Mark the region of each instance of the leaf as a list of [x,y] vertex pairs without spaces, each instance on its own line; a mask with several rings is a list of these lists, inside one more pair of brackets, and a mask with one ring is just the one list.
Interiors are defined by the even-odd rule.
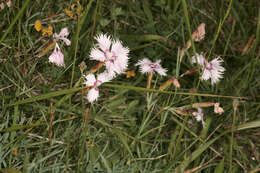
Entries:
[[1,172],[4,173],[22,173],[22,172],[17,170],[14,168],[3,168],[5,169],[0,169]]
[[237,131],[249,129],[254,128],[259,128],[260,126],[260,120],[255,120],[257,121],[253,121],[249,122],[239,125],[235,128],[236,130]]
[[113,110],[118,109],[119,106],[125,106],[125,100],[127,99],[123,98],[119,98],[121,99],[116,99],[112,101],[106,105],[109,109]]
[[214,172],[215,173],[223,173],[224,171],[224,157],[219,164],[217,166]]
[[104,19],[100,19],[99,22],[102,27],[103,27],[107,26],[110,22],[110,20],[103,18]]
[[39,126],[43,126],[46,124],[42,123],[34,123],[36,124],[21,125],[14,125],[8,128],[6,128],[2,130],[0,130],[0,133],[7,132],[9,132],[21,130],[27,128],[35,127]]
[[162,125],[157,127],[156,127],[146,131],[146,132],[142,134],[139,138],[140,139],[153,132],[156,130],[161,129],[161,128],[166,126],[167,125]]
[[136,110],[136,108],[139,102],[138,100],[134,100],[128,105],[127,109],[123,112],[123,116],[124,115],[128,114]]
[[103,125],[103,126],[112,127],[112,125],[104,120],[103,118],[99,116],[95,116],[94,120],[99,123]]
[[112,171],[110,167],[109,162],[102,154],[101,152],[100,155],[100,156],[106,168],[108,173],[111,173]]
[[131,156],[133,158],[134,158],[133,154],[127,142],[127,139],[125,135],[123,135],[121,131],[117,129],[113,129],[113,132],[118,136],[120,140],[127,150]]
[[123,40],[124,39],[128,39],[138,41],[142,42],[140,41],[149,41],[160,40],[165,41],[166,39],[166,38],[159,35],[148,34],[144,34],[142,35],[123,35],[121,36]]
[[142,1],[143,3],[143,8],[146,15],[150,23],[151,22],[152,23],[153,22],[153,18],[152,13],[150,9],[150,6],[148,0],[144,0]]
[[31,97],[20,101],[17,101],[13,103],[8,104],[7,107],[14,106],[14,105],[18,105],[22,104],[29,103],[42,100],[58,96],[72,93],[79,91],[87,87],[78,87],[80,88],[75,88],[62,90],[58,91],[50,92],[49,93],[40,95],[35,97]]

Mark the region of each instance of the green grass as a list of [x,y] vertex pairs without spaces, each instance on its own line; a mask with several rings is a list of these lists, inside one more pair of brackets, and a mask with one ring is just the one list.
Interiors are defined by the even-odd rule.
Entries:
[[[260,4],[257,0],[240,1],[236,0],[202,1],[180,0],[129,0],[119,1],[93,0],[80,2],[83,8],[77,20],[72,19],[65,14],[64,9],[71,9],[71,4],[77,4],[75,0],[68,1],[16,0],[11,8],[6,7],[0,11],[0,102],[0,172],[94,172],[99,173],[140,172],[144,173],[191,172],[219,173],[246,172],[260,172],[260,145],[259,141],[260,119],[260,67],[260,52],[259,48],[260,34]],[[130,50],[129,70],[135,70],[137,76],[128,78],[123,74],[100,87],[100,98],[92,104],[87,101],[82,78],[97,62],[89,60],[89,52],[95,42],[93,37],[100,32],[107,33],[119,38]],[[219,56],[224,60],[225,76],[218,84],[213,86],[207,81],[201,81],[198,73],[180,77],[180,75],[193,68],[189,61],[195,52],[204,52],[209,60]],[[43,51],[53,38],[48,36],[43,36],[33,28],[36,20],[40,20],[45,28],[51,25],[57,33],[64,27],[69,27],[72,46],[62,46],[66,67],[58,67],[47,62],[52,50]],[[162,59],[162,67],[168,68],[167,77],[154,76],[150,90],[146,88],[147,75],[142,75],[135,66],[136,62],[145,57],[153,60]],[[219,102],[225,111],[222,115],[215,114],[212,107],[204,107],[205,128],[191,116],[178,113],[178,108],[191,108],[193,103],[200,102]],[[180,52],[198,25],[203,22],[207,25],[205,39],[199,42],[193,42],[191,47],[185,54],[183,61],[179,61]],[[162,92],[157,89],[171,77],[177,78],[182,86],[178,89],[172,86]],[[79,65],[83,62],[88,66],[82,75]],[[242,53],[251,37],[253,41],[246,51]],[[194,88],[197,92],[189,92]]]

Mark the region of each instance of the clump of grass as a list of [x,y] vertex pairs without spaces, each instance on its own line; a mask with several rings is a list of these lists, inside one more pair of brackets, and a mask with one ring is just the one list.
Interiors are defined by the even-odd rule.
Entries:
[[[235,1],[206,2],[200,1],[111,1],[92,0],[85,2],[77,1],[28,1],[12,1],[12,7],[0,10],[1,25],[0,42],[0,79],[1,106],[0,123],[0,171],[6,172],[153,172],[259,172],[260,148],[258,140],[260,123],[259,114],[259,56],[260,12],[257,1],[250,0],[246,3]],[[84,84],[86,75],[92,73],[100,73],[106,69],[104,64],[89,60],[91,50],[96,42],[94,38],[99,33],[106,33],[121,40],[123,45],[130,49],[128,68],[129,72],[99,86],[100,96],[97,101],[90,103],[86,98],[90,88]],[[218,83],[213,85],[208,81],[201,80],[203,67],[190,64],[195,52],[203,52],[208,62],[218,56],[222,57],[225,70],[223,77]],[[52,34],[57,33],[66,26],[70,32],[71,47],[60,45],[65,62],[65,67],[58,67],[48,62],[48,58],[52,53],[56,41]],[[167,69],[167,77],[142,74],[135,64],[146,57],[152,61],[161,60],[162,67]],[[193,32],[201,23],[205,23],[206,34],[204,40],[197,43]],[[53,33],[45,34],[39,29],[34,29],[36,20],[45,28],[52,25]],[[197,108],[203,108],[204,127],[194,118]],[[213,103],[219,103],[225,112],[220,115],[214,113]]]

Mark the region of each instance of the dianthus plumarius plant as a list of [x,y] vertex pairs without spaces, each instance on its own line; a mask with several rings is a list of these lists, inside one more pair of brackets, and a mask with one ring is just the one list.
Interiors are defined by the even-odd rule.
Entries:
[[217,2],[183,0],[177,1],[112,1],[92,0],[86,1],[74,0],[70,1],[28,0],[24,1],[2,0],[0,4],[0,94],[1,99],[0,114],[0,172],[158,172],[230,172],[256,172],[260,170],[259,120],[259,57],[260,13],[257,1],[249,0],[246,4],[242,2],[221,0]]
[[[85,83],[89,88],[87,97],[88,101],[92,103],[98,99],[99,95],[99,91],[98,87],[103,83],[110,81],[118,75],[125,72],[127,68],[128,64],[128,59],[129,49],[123,46],[120,40],[112,38],[106,34],[99,34],[94,39],[99,43],[91,49],[90,55],[90,59],[99,61],[99,65],[94,67],[94,70],[89,71],[96,71],[101,68],[104,63],[105,67],[105,71],[99,74],[98,75],[96,80],[95,75],[91,74],[87,74]],[[197,54],[192,57],[192,63],[197,63],[201,66],[203,70],[202,75],[202,80],[206,80],[211,79],[211,83],[212,85],[219,81],[222,75],[225,70],[220,64],[221,60],[217,58],[209,62],[201,55]],[[149,59],[145,58],[136,63],[136,66],[140,66],[140,70],[142,74],[148,73],[147,88],[150,88],[151,84],[152,77],[155,71],[162,76],[167,76],[167,70],[163,68],[160,64],[161,60],[157,60],[157,61],[153,63]],[[199,41],[203,39],[205,34],[205,24],[201,24],[199,27],[203,26],[203,31],[199,31],[202,29],[198,29],[194,32],[193,36],[196,41]],[[180,89],[180,85],[177,79],[172,78],[166,82],[158,89],[162,90],[165,89],[168,85],[173,84]],[[205,121],[204,123],[202,109],[198,106],[198,113],[192,112],[198,121],[202,121],[203,127],[205,126]],[[216,103],[219,108],[223,113],[223,108],[219,107],[219,103]],[[207,105],[211,107],[211,104]]]

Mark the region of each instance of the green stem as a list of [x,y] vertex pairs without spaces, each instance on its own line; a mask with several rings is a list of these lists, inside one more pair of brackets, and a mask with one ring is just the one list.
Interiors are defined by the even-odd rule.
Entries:
[[[196,96],[213,97],[220,98],[239,99],[249,99],[246,97],[230,96],[211,94],[195,93],[185,92],[167,91],[163,91],[154,89],[150,89],[139,87],[130,86],[126,85],[108,84],[104,84],[101,86],[111,88],[116,88],[132,90],[144,92],[159,93],[163,94],[180,95]],[[84,86],[86,87],[81,87],[68,89],[57,91],[52,92],[45,94],[40,95],[35,97],[32,97],[6,105],[6,107],[34,102],[51,98],[67,94],[65,97],[72,94],[73,93],[79,91],[83,89],[87,89],[88,87]]]
[[75,66],[77,55],[78,46],[79,42],[79,34],[83,25],[84,22],[86,18],[90,8],[92,4],[93,0],[92,0],[88,3],[87,8],[82,18],[78,19],[78,22],[76,31],[74,39],[75,43],[74,55],[73,62],[72,73],[70,87],[71,88],[73,87],[73,83],[75,70]]
[[234,135],[235,127],[235,123],[236,115],[238,104],[238,100],[235,99],[233,102],[233,110],[234,108],[233,117],[232,123],[231,134],[230,148],[229,155],[229,172],[232,173],[232,161],[233,145]]
[[188,31],[191,42],[192,47],[194,55],[196,54],[196,50],[194,44],[194,40],[193,42],[192,35],[191,26],[190,24],[188,11],[187,7],[186,0],[182,0],[182,4],[184,12],[185,17],[185,21],[188,28]]
[[245,97],[229,96],[220,95],[210,94],[197,93],[183,92],[167,91],[163,91],[154,89],[150,89],[139,87],[129,86],[125,85],[109,84],[102,84],[102,86],[112,88],[118,88],[132,90],[146,92],[158,93],[167,94],[185,95],[194,96],[198,96],[213,97],[226,98],[235,99],[233,98],[242,99],[248,99]]
[[215,46],[215,44],[220,32],[223,25],[230,12],[233,0],[230,0],[230,2],[227,10],[223,19],[224,20],[221,20],[218,27],[217,32],[215,35],[213,42],[213,44],[210,50],[209,55],[210,56],[212,51]]

